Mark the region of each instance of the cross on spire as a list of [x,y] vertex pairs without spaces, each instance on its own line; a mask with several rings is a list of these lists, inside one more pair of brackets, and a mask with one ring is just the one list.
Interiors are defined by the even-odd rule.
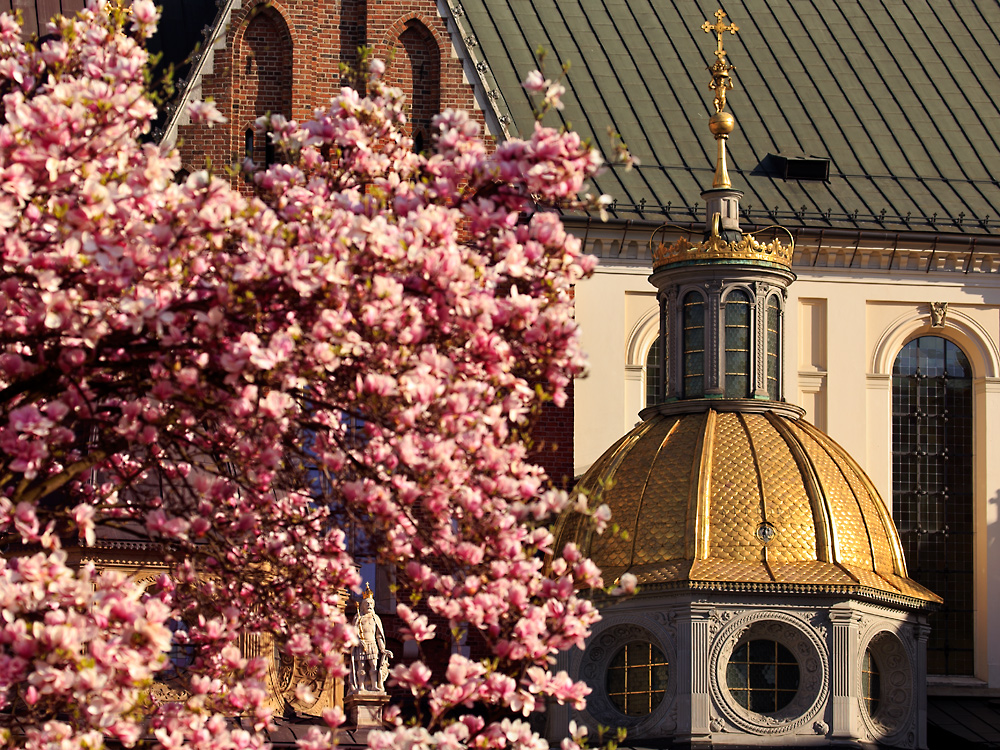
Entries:
[[723,35],[727,31],[734,35],[739,29],[738,25],[732,24],[726,25],[723,20],[727,15],[723,10],[719,9],[714,14],[718,21],[714,25],[709,21],[705,21],[702,26],[703,30],[708,33],[716,32],[717,38],[717,46],[716,55],[720,60],[727,54],[723,48]]
[[709,68],[712,77],[709,88],[714,91],[714,103],[715,113],[709,121],[709,126],[718,144],[718,152],[715,176],[713,182],[713,188],[731,188],[726,163],[726,149],[725,142],[736,124],[733,115],[724,111],[726,104],[726,92],[734,87],[731,72],[734,68],[726,60],[726,52],[723,47],[723,35],[727,31],[734,35],[739,30],[735,24],[726,24],[723,19],[728,15],[720,8],[715,14],[716,24],[706,20],[701,27],[707,33],[715,33],[717,38],[716,60]]

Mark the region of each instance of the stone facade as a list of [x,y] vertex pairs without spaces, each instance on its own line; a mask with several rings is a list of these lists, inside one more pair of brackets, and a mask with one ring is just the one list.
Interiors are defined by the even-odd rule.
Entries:
[[[926,747],[923,691],[913,689],[926,679],[924,653],[927,630],[924,617],[885,604],[830,597],[800,597],[792,604],[787,596],[754,597],[722,593],[708,597],[686,594],[649,594],[604,609],[605,615],[584,651],[577,651],[563,661],[573,674],[587,681],[593,690],[586,710],[572,716],[596,733],[599,726],[626,726],[632,739],[669,736],[681,741],[720,745],[818,745],[857,740],[904,748]],[[778,712],[758,713],[741,706],[727,686],[727,672],[734,649],[756,639],[778,642],[796,657],[799,673],[798,689],[791,701]],[[626,644],[650,642],[662,652],[670,670],[664,697],[644,716],[627,717],[609,700],[608,666]],[[862,705],[862,659],[869,650],[879,670],[882,688],[878,709],[871,713]],[[553,720],[553,739],[566,727]]]

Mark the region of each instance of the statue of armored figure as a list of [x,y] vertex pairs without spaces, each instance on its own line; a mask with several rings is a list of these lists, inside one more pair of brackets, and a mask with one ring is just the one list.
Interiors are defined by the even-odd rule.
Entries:
[[383,625],[380,618],[374,611],[373,595],[368,585],[359,604],[354,623],[360,643],[351,650],[351,669],[349,677],[349,692],[365,691],[385,693],[384,684],[389,672],[389,660],[393,653],[387,649]]

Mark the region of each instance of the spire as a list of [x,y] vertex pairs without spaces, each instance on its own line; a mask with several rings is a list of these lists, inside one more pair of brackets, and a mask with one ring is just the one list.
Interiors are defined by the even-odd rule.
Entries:
[[724,111],[726,103],[726,92],[734,87],[730,72],[734,67],[726,61],[726,52],[723,46],[723,35],[728,31],[734,36],[739,29],[735,24],[726,25],[723,20],[727,14],[720,9],[715,12],[716,24],[706,20],[701,27],[707,33],[715,33],[717,37],[716,60],[709,69],[713,77],[708,87],[715,92],[714,100],[715,112],[709,122],[709,127],[718,144],[716,169],[713,181],[713,189],[730,188],[731,184],[727,169],[726,140],[735,127],[735,120],[732,114]]

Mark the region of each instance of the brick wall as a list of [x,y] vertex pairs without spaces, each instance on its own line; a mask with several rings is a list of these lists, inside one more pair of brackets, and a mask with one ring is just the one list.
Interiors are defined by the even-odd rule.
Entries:
[[[356,65],[358,47],[369,46],[375,55],[388,62],[386,80],[406,91],[417,131],[429,146],[431,117],[444,107],[465,108],[483,125],[482,113],[476,110],[473,89],[464,77],[461,61],[454,55],[446,23],[438,14],[436,4],[430,0],[252,0],[234,13],[225,35],[225,46],[215,52],[213,71],[202,78],[202,96],[214,99],[220,111],[229,119],[229,125],[210,129],[188,125],[180,128],[180,148],[186,169],[201,169],[209,159],[218,172],[229,165],[241,163],[245,155],[247,126],[265,112],[278,112],[300,120],[307,119],[317,107],[328,107],[330,98],[352,79],[341,75],[340,64]],[[254,141],[254,161],[264,162],[264,145],[259,136]]]
[[571,489],[574,482],[574,382],[567,387],[567,402],[561,409],[550,402],[544,404],[540,415],[532,430],[532,447],[529,458],[545,469],[554,485],[566,489]]

